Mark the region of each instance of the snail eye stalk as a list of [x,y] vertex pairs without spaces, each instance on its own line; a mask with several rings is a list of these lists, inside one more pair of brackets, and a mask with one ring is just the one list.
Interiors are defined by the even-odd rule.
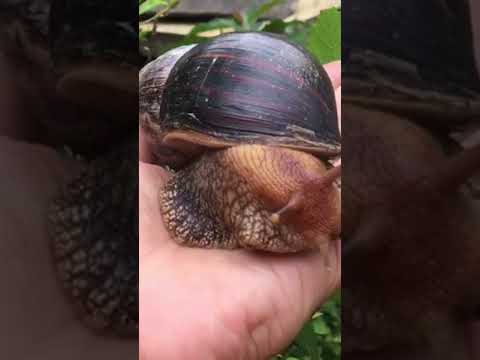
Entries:
[[314,196],[318,191],[323,191],[334,182],[341,177],[341,165],[328,170],[325,174],[315,176],[313,179],[307,181],[300,190],[292,194],[287,204],[275,213],[271,215],[271,220],[276,224],[282,223],[282,219],[288,218],[292,214],[296,213],[304,209],[307,196]]

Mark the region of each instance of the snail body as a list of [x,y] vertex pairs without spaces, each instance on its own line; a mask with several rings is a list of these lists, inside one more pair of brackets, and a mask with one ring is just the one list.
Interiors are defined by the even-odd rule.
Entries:
[[79,175],[64,187],[60,196],[53,201],[48,213],[52,253],[60,281],[76,310],[78,317],[89,327],[103,333],[112,333],[118,336],[135,337],[138,333],[138,188],[136,160],[136,144],[129,143],[84,167]]
[[[336,177],[324,177],[328,172],[320,161],[309,154],[294,150],[256,145],[241,145],[218,152],[210,153],[177,174],[166,186],[160,195],[160,204],[166,224],[179,242],[203,247],[250,248],[274,252],[293,252],[320,247],[339,236],[339,223],[340,213],[339,190],[334,188],[332,184]],[[303,187],[315,187],[307,181],[316,177],[326,179],[323,185],[318,184],[313,196],[304,201],[301,208],[291,210],[289,215],[278,213],[298,191],[303,191]],[[319,221],[317,214],[324,212],[328,217]]]
[[[171,67],[160,96],[153,105],[161,107],[158,113],[152,113],[146,105],[140,115],[141,124],[150,132],[157,161],[177,171],[160,194],[160,207],[168,229],[178,242],[191,246],[226,248],[244,247],[275,252],[293,252],[315,248],[326,241],[338,237],[340,224],[340,193],[335,181],[340,175],[339,169],[327,169],[323,161],[340,154],[340,141],[333,89],[327,74],[306,51],[276,36],[256,33],[234,33],[221,36],[203,44],[194,46],[178,58],[173,66],[163,58],[149,65],[150,69],[157,67],[156,75],[167,66]],[[309,216],[315,216],[323,224],[309,227]],[[141,77],[140,94],[147,85],[149,80]],[[325,199],[325,203],[311,204],[310,199]],[[152,101],[144,101],[141,96],[140,103],[149,105]],[[313,193],[306,197],[306,191]]]

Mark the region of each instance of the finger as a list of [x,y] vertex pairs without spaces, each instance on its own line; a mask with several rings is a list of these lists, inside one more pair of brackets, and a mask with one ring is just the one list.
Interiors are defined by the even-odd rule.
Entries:
[[151,150],[151,146],[148,142],[148,138],[145,132],[141,126],[139,126],[139,160],[146,163],[152,163],[154,159],[154,158],[153,154]]
[[151,253],[151,251],[165,244],[169,238],[166,230],[164,226],[158,203],[158,197],[159,189],[164,185],[168,178],[168,173],[159,166],[144,163],[140,163],[139,166],[139,255],[141,262],[144,255]]
[[335,61],[324,65],[324,68],[329,76],[332,82],[334,89],[337,89],[341,84],[341,61]]
[[298,293],[299,300],[303,298],[305,302],[305,316],[309,316],[314,310],[319,308],[340,286],[341,276],[341,240],[336,240],[329,243],[320,253],[314,254],[303,263],[297,265],[300,270],[301,281],[304,293]]
[[[249,313],[265,314],[256,317],[256,321],[248,324],[249,328],[253,329],[250,336],[256,344],[271,344],[272,348],[259,350],[266,359],[274,351],[279,351],[288,345],[301,328],[316,310],[327,301],[340,286],[340,270],[341,266],[340,255],[340,241],[334,241],[323,251],[312,253],[282,257],[257,254],[249,254],[251,263],[258,262],[257,267],[271,269],[274,275],[274,279],[264,278],[258,275],[252,283],[258,282],[266,302],[246,302],[252,305],[248,308]],[[284,329],[284,331],[275,333],[272,329]],[[277,285],[273,290],[272,283]],[[261,285],[262,280],[268,281]]]

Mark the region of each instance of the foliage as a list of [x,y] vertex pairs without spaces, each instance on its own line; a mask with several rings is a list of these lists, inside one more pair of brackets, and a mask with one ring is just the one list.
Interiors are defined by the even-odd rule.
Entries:
[[[284,0],[271,0],[258,7],[251,7],[245,11],[235,13],[231,18],[217,18],[210,21],[198,24],[182,39],[177,43],[171,44],[166,47],[162,46],[154,52],[153,56],[157,56],[161,53],[174,47],[190,44],[200,43],[210,38],[204,34],[211,31],[225,32],[230,31],[262,31],[286,35],[292,41],[304,46],[312,52],[321,63],[325,63],[340,59],[341,55],[341,9],[333,8],[323,11],[312,21],[304,22],[295,20],[287,21],[281,19],[263,20],[266,14],[276,6],[284,2]],[[159,12],[155,16],[163,15],[177,4],[179,0],[145,0],[151,2],[161,1],[169,4],[155,9]],[[143,31],[141,36],[144,41],[148,40],[150,31]]]
[[322,310],[314,315],[311,321],[307,323],[297,336],[293,343],[285,353],[274,358],[271,360],[335,360],[340,359],[341,355],[341,296],[339,292],[328,302],[323,306]]
[[321,63],[327,63],[341,58],[341,12],[337,9],[331,9],[320,13],[320,14],[316,19],[312,27],[306,43],[307,48],[314,54]]
[[148,14],[155,14],[146,21],[150,21],[149,22],[157,19],[166,14],[170,10],[177,6],[180,0],[139,0],[139,15],[142,16]]
[[[237,12],[230,18],[220,18],[196,25],[185,37],[178,42],[167,47],[161,47],[152,56],[157,56],[170,48],[182,45],[204,42],[209,38],[205,33],[214,30],[222,32],[231,31],[263,31],[285,35],[292,41],[306,47],[317,59],[321,63],[327,63],[341,58],[341,9],[334,8],[323,11],[313,20],[305,22],[295,20],[291,21],[286,21],[282,19],[264,20],[265,15],[276,6],[284,2],[284,0],[270,0],[258,7],[252,7],[243,12]],[[339,292],[315,314],[310,322],[305,325],[292,344],[282,355],[277,356],[271,360],[339,360],[341,355],[341,296]],[[139,15],[152,14],[142,24],[155,22],[178,4],[178,0],[139,0]],[[145,30],[141,32],[141,41],[146,43],[152,34],[152,30]]]
[[[277,6],[285,2],[285,0],[271,0],[258,7],[253,6],[244,11],[235,12],[232,18],[222,19],[215,19],[211,21],[197,25],[192,30],[188,37],[193,41],[200,33],[211,30],[217,30],[230,29],[237,32],[246,31],[264,31],[266,27],[270,24],[270,21],[260,19],[276,6]],[[200,40],[204,40],[201,37]]]
[[[145,19],[139,22],[139,36],[141,44],[141,48],[143,48],[143,43],[147,41],[149,37],[155,30],[155,25],[158,20],[165,15],[179,4],[179,0],[139,0],[139,16],[142,20],[146,16],[150,16]],[[148,23],[154,23],[152,30],[145,30],[143,26]]]

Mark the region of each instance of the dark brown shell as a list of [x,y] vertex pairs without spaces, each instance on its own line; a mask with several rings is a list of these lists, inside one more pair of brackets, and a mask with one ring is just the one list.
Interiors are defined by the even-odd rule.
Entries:
[[173,67],[179,58],[195,46],[196,45],[188,45],[176,48],[169,51],[149,63],[142,68],[139,74],[139,110],[140,114],[148,114],[152,116],[158,116],[162,99],[163,90],[168,77]]
[[166,83],[159,115],[154,118],[164,135],[182,131],[182,140],[187,139],[194,143],[208,145],[203,139],[211,139],[211,144],[223,144],[227,145],[255,143],[297,148],[320,154],[338,154],[340,146],[340,141],[334,92],[330,79],[322,66],[318,64],[306,50],[277,36],[260,33],[232,33],[217,37],[207,42],[196,46],[177,61],[170,74]]

